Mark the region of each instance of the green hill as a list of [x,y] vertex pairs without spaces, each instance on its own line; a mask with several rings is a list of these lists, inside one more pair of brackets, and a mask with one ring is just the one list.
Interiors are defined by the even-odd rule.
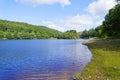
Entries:
[[53,29],[48,28],[44,26],[38,26],[25,23],[21,22],[17,22],[4,20],[0,20],[0,39],[45,39],[54,38],[58,38],[58,36],[62,33],[58,31]]

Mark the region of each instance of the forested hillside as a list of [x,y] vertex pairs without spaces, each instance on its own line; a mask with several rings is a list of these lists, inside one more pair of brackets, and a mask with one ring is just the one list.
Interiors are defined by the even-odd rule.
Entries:
[[52,38],[56,38],[62,33],[56,30],[51,29],[44,26],[38,26],[25,23],[21,22],[17,22],[4,20],[0,20],[0,39],[45,39]]
[[64,32],[65,33],[52,29],[48,28],[44,26],[38,26],[25,23],[21,22],[17,22],[4,20],[0,20],[0,39],[50,39],[54,38],[61,39],[78,39],[79,37],[76,31],[75,30],[71,30]]

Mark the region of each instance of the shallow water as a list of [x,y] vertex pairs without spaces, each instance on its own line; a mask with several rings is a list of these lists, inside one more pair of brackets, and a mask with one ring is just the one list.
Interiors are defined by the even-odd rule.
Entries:
[[86,40],[78,39],[80,40],[0,40],[0,80],[70,80],[73,74],[77,72],[81,72],[86,65],[90,62],[91,58],[91,54],[87,47],[87,46],[81,44],[81,43]]

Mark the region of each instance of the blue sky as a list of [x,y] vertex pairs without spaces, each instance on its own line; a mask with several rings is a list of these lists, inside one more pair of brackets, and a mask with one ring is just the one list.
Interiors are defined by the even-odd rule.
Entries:
[[112,8],[116,3],[115,4],[114,0],[109,0],[108,2],[105,0],[69,0],[0,0],[0,19],[2,19],[14,21],[26,22],[31,24],[40,25],[44,25],[50,28],[56,29],[60,31],[64,31],[72,29],[74,29],[78,31],[82,31],[83,30],[92,28],[97,26],[101,24],[104,19],[104,17],[110,8]]

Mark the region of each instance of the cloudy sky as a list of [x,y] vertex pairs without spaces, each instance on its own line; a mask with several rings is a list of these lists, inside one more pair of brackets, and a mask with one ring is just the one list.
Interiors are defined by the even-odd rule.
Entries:
[[116,6],[115,0],[0,0],[0,19],[2,19],[14,21],[26,22],[31,24],[40,25],[44,25],[50,28],[56,29],[60,31],[64,31],[72,29],[79,31],[84,31],[82,30],[93,28],[101,24],[104,19],[104,17],[107,13],[109,9],[111,9],[115,4]]

